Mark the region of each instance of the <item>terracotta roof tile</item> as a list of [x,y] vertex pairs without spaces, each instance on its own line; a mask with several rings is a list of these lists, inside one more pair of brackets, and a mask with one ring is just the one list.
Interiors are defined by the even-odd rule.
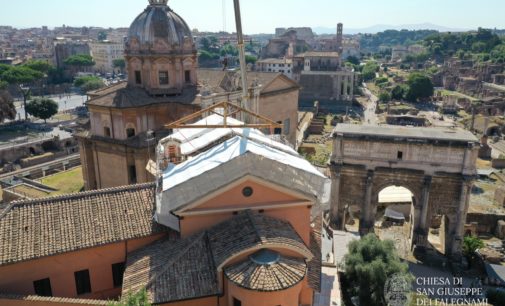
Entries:
[[204,233],[186,239],[175,241],[165,240],[157,242],[128,256],[128,261],[124,279],[123,290],[124,295],[129,292],[137,292],[143,288],[147,288],[150,300],[155,303],[159,303],[215,295],[219,293],[217,282],[216,268],[215,268],[207,240]]
[[240,287],[251,290],[266,292],[277,291],[284,290],[294,286],[303,280],[305,276],[307,267],[303,259],[283,257],[281,255],[279,262],[269,265],[263,265],[255,263],[251,260],[247,260],[232,266],[225,269],[225,274],[227,278]]
[[[191,299],[220,294],[220,289],[217,281],[219,265],[225,264],[227,260],[244,251],[256,248],[266,248],[276,246],[288,246],[295,249],[307,259],[312,259],[312,254],[289,222],[276,219],[262,214],[245,211],[230,219],[214,226],[208,230],[190,237],[175,242],[167,240],[158,242],[129,254],[124,278],[123,295],[133,292],[145,287],[153,303],[164,303],[187,299]],[[290,260],[288,264],[278,268],[279,275],[285,275],[285,284],[292,283],[302,267]],[[273,284],[268,288],[273,288],[278,285]],[[263,286],[267,288],[266,282]]]
[[0,213],[0,265],[4,265],[112,243],[137,238],[144,237],[169,230],[153,221],[152,217],[154,213],[154,196],[155,188],[154,184],[144,184],[75,194],[64,196],[12,203]]
[[195,102],[197,91],[196,87],[190,87],[184,88],[182,94],[174,96],[160,97],[156,97],[150,96],[143,88],[132,87],[121,84],[121,86],[114,86],[100,92],[101,91],[96,92],[88,102],[86,102],[87,105],[96,106],[118,108],[126,109],[127,108],[133,108],[151,105],[168,103],[191,104]]
[[49,304],[57,306],[59,304],[70,305],[68,304],[77,305],[110,305],[110,301],[101,300],[81,299],[68,298],[54,297],[46,297],[31,295],[25,295],[3,294],[0,293],[0,299],[8,300],[27,301],[34,302],[33,304],[37,305],[40,303]]

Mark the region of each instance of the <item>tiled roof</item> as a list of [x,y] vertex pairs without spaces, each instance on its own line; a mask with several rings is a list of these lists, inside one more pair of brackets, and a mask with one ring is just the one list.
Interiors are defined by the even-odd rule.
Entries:
[[148,138],[147,132],[142,132],[132,137],[125,139],[119,139],[101,136],[93,135],[90,130],[78,132],[74,134],[75,137],[83,139],[99,141],[114,144],[123,145],[127,146],[131,148],[147,148],[150,146],[154,146],[162,139],[170,135],[170,131],[165,129],[161,129],[154,131],[154,139]]
[[153,221],[155,184],[144,184],[68,195],[57,197],[12,203],[0,213],[0,265],[4,265],[108,244],[131,239],[144,237],[169,230]]
[[249,259],[225,269],[225,274],[228,279],[238,286],[246,289],[264,292],[278,291],[287,289],[294,286],[303,280],[305,276],[307,267],[304,261],[300,259],[283,257],[281,256],[280,260],[276,263],[269,265],[258,264]]
[[207,231],[212,244],[212,250],[215,261],[218,267],[227,261],[226,260],[236,255],[244,250],[259,246],[270,246],[277,245],[296,249],[299,253],[304,254],[307,258],[312,259],[312,254],[299,236],[289,222],[249,211],[245,211],[238,216],[227,221],[219,224]]
[[215,295],[219,293],[216,270],[210,250],[208,240],[203,233],[182,240],[174,241],[166,240],[160,241],[129,255],[123,285],[123,296],[127,296],[127,292],[136,292],[146,287],[151,302],[158,303],[182,300]]
[[57,306],[59,304],[70,305],[91,305],[96,306],[101,305],[105,306],[111,304],[110,301],[102,300],[80,299],[69,298],[55,297],[45,297],[33,295],[25,295],[3,294],[0,293],[0,300],[7,300],[24,301],[33,302],[34,305],[38,305],[40,303],[48,304]]
[[196,87],[188,87],[183,90],[182,94],[174,96],[162,97],[154,97],[149,95],[144,89],[136,87],[127,86],[122,83],[119,85],[107,88],[102,91],[98,91],[94,93],[90,93],[91,99],[86,103],[87,105],[96,106],[118,108],[132,108],[158,104],[169,103],[191,104],[195,102],[197,91]]
[[[159,97],[150,96],[144,89],[136,87],[128,86],[125,81],[116,85],[88,93],[91,98],[86,104],[92,106],[96,106],[118,108],[132,108],[151,105],[167,103],[193,104],[197,103],[197,96],[199,92],[198,87],[186,87],[181,94],[173,96]],[[237,71],[225,71],[214,69],[197,69],[197,75],[200,85],[205,84],[211,87],[212,92],[220,93],[239,90],[232,90],[236,86],[235,80],[239,74]],[[248,72],[248,78],[249,86],[256,82],[265,86],[283,74],[277,73],[255,72]],[[294,82],[292,87],[298,88]]]
[[[198,69],[197,72],[198,80],[201,85],[205,84],[211,87],[215,92],[219,92],[232,91],[236,85],[234,80],[240,76],[240,73],[237,71],[225,71],[214,69]],[[264,72],[257,72],[249,71],[247,73],[248,83],[250,87],[256,82],[264,87],[270,83],[277,78],[284,75],[280,73]],[[293,83],[293,88],[298,88],[297,83]]]
[[236,216],[213,227],[201,233],[176,242],[166,240],[156,243],[134,252],[128,256],[127,265],[124,278],[123,295],[145,287],[153,303],[164,303],[187,299],[191,299],[220,294],[218,283],[218,270],[221,265],[225,265],[227,260],[247,250],[274,247],[287,247],[295,250],[309,260],[314,257],[289,222],[277,219],[249,211],[244,211]]

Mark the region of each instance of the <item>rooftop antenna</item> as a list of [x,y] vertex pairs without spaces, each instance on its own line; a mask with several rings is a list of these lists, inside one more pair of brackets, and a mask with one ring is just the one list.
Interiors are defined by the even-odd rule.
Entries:
[[[245,49],[243,35],[241,17],[240,4],[240,0],[234,0],[234,5],[236,25],[238,45],[237,46],[239,53],[240,67],[241,71],[242,87],[242,101],[241,106],[245,109],[250,111],[248,86],[245,56]],[[243,120],[245,123],[249,123],[249,116],[245,113]]]

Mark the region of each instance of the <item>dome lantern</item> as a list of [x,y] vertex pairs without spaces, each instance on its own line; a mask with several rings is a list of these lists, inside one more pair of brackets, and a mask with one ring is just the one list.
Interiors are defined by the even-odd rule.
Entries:
[[139,14],[130,26],[125,47],[125,57],[129,79],[129,85],[146,89],[152,95],[180,95],[184,88],[190,86],[196,86],[196,70],[198,63],[196,46],[190,29],[182,17],[177,14],[167,5],[168,0],[149,0],[149,4],[145,10]]
[[162,6],[166,6],[168,2],[168,0],[149,0],[149,4],[152,6],[160,5]]

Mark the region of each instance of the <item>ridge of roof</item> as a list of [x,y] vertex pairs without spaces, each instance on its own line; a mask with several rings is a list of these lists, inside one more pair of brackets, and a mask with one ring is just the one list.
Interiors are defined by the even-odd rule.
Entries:
[[0,220],[13,208],[26,206],[28,205],[41,204],[53,201],[69,200],[74,199],[96,195],[108,194],[131,190],[131,191],[136,190],[145,189],[151,187],[155,187],[155,182],[145,183],[132,185],[128,185],[87,191],[69,194],[59,195],[41,198],[35,199],[14,201],[8,204],[6,208],[2,211],[0,211]]
[[156,280],[156,278],[165,273],[171,266],[173,264],[177,261],[183,256],[186,255],[186,252],[199,242],[202,238],[206,237],[206,231],[197,234],[190,237],[192,239],[187,239],[192,241],[182,249],[179,253],[172,257],[169,261],[165,262],[164,262],[163,266],[160,271],[156,271],[150,278],[146,285],[145,284],[145,288],[150,288]]

